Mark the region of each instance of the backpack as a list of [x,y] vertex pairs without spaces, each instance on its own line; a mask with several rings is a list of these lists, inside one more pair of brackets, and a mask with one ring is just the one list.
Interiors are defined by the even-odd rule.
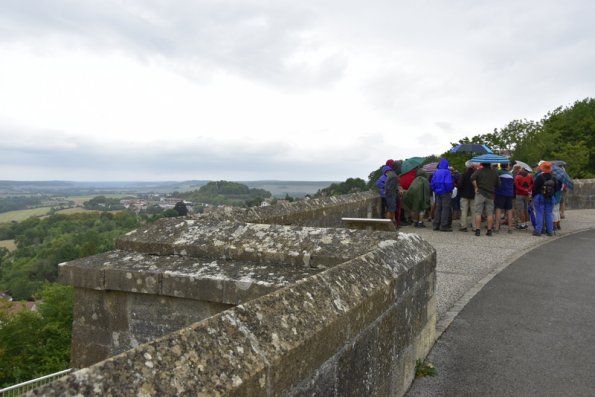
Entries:
[[554,179],[550,177],[550,179],[545,180],[542,188],[542,193],[545,198],[551,198],[554,196],[555,192],[556,183]]

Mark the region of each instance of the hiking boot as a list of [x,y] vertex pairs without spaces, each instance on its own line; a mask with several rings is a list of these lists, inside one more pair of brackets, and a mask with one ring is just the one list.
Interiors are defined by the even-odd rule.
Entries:
[[559,230],[561,230],[561,226],[560,223],[557,223],[556,225],[556,229]]
[[419,226],[419,222],[415,222],[414,225],[415,228],[418,228]]
[[508,230],[508,234],[512,234],[513,232],[513,231],[510,227]]
[[488,229],[486,233],[487,236],[492,236],[492,229]]
[[426,226],[423,222],[419,222],[417,227],[421,228],[425,228]]
[[433,231],[439,231],[440,230],[439,226],[434,226],[433,229]]
[[444,227],[439,229],[441,230],[439,231],[446,232],[451,232],[454,230],[450,227]]
[[468,231],[467,227],[462,227],[458,229],[460,230],[458,231],[462,232],[466,232]]
[[480,236],[480,229],[476,229],[475,232],[475,236]]
[[534,236],[540,237],[541,235],[541,233],[539,233],[536,231],[535,231],[531,234]]
[[547,236],[551,237],[555,234],[551,233],[547,233],[546,232]]

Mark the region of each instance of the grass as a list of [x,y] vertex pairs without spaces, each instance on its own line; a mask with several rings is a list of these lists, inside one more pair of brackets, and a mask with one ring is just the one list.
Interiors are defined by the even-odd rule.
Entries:
[[438,373],[437,369],[430,363],[418,359],[416,362],[415,375],[415,377],[436,376]]

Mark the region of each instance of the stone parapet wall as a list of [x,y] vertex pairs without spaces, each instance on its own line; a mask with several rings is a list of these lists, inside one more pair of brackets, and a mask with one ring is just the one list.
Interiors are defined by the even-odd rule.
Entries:
[[335,266],[196,323],[71,374],[52,384],[36,390],[31,395],[58,396],[91,395],[218,395],[299,396],[306,395],[345,396],[403,395],[414,376],[415,359],[425,357],[434,341],[436,314],[434,293],[436,256],[434,249],[416,235],[383,233],[385,238],[362,230],[350,235],[375,247]]
[[595,209],[595,179],[574,180],[574,189],[566,194],[567,209]]
[[227,208],[223,214],[208,214],[209,218],[261,224],[294,225],[320,227],[343,227],[341,217],[378,218],[380,211],[380,200],[377,192],[365,192],[317,199],[303,200],[295,202],[280,202],[273,206],[261,207],[253,207],[245,209],[239,208]]
[[234,223],[226,221],[201,222],[193,219],[169,218],[121,237],[117,242],[118,250],[73,261],[60,265],[60,280],[76,287],[76,293],[71,366],[78,368],[85,367],[185,326],[209,317],[221,311],[295,283],[317,273],[375,249],[380,242],[395,235],[382,232],[368,232],[345,229]]
[[263,395],[274,396],[335,395],[403,395],[413,378],[416,359],[424,357],[434,342],[436,317],[434,292],[436,256],[434,248],[417,236],[392,232],[345,229],[341,219],[376,216],[380,200],[374,192],[368,192],[266,207],[229,210],[222,214],[164,219],[119,238],[114,251],[59,265],[61,281],[73,285],[76,292],[71,365],[82,369],[34,392],[30,395]]

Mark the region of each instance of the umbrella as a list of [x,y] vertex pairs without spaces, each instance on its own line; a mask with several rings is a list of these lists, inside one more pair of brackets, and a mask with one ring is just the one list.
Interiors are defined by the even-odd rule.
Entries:
[[452,152],[470,152],[488,154],[493,154],[493,151],[487,146],[483,144],[470,143],[468,144],[460,144],[454,147],[449,151]]
[[429,163],[422,166],[422,170],[427,173],[432,174],[436,172],[438,164],[438,162],[431,162],[433,163]]
[[553,165],[552,170],[552,176],[560,182],[566,184],[569,189],[573,190],[574,185],[573,181],[564,169],[557,165]]
[[515,160],[515,165],[519,165],[520,166],[524,169],[529,172],[533,172],[533,171],[532,167],[528,165],[528,164],[518,160]]
[[503,156],[498,155],[494,154],[485,154],[473,157],[470,161],[472,162],[481,164],[482,163],[509,163],[510,161],[509,159]]
[[403,163],[401,167],[401,174],[404,174],[419,166],[425,161],[425,157],[411,157],[413,158],[406,159]]

